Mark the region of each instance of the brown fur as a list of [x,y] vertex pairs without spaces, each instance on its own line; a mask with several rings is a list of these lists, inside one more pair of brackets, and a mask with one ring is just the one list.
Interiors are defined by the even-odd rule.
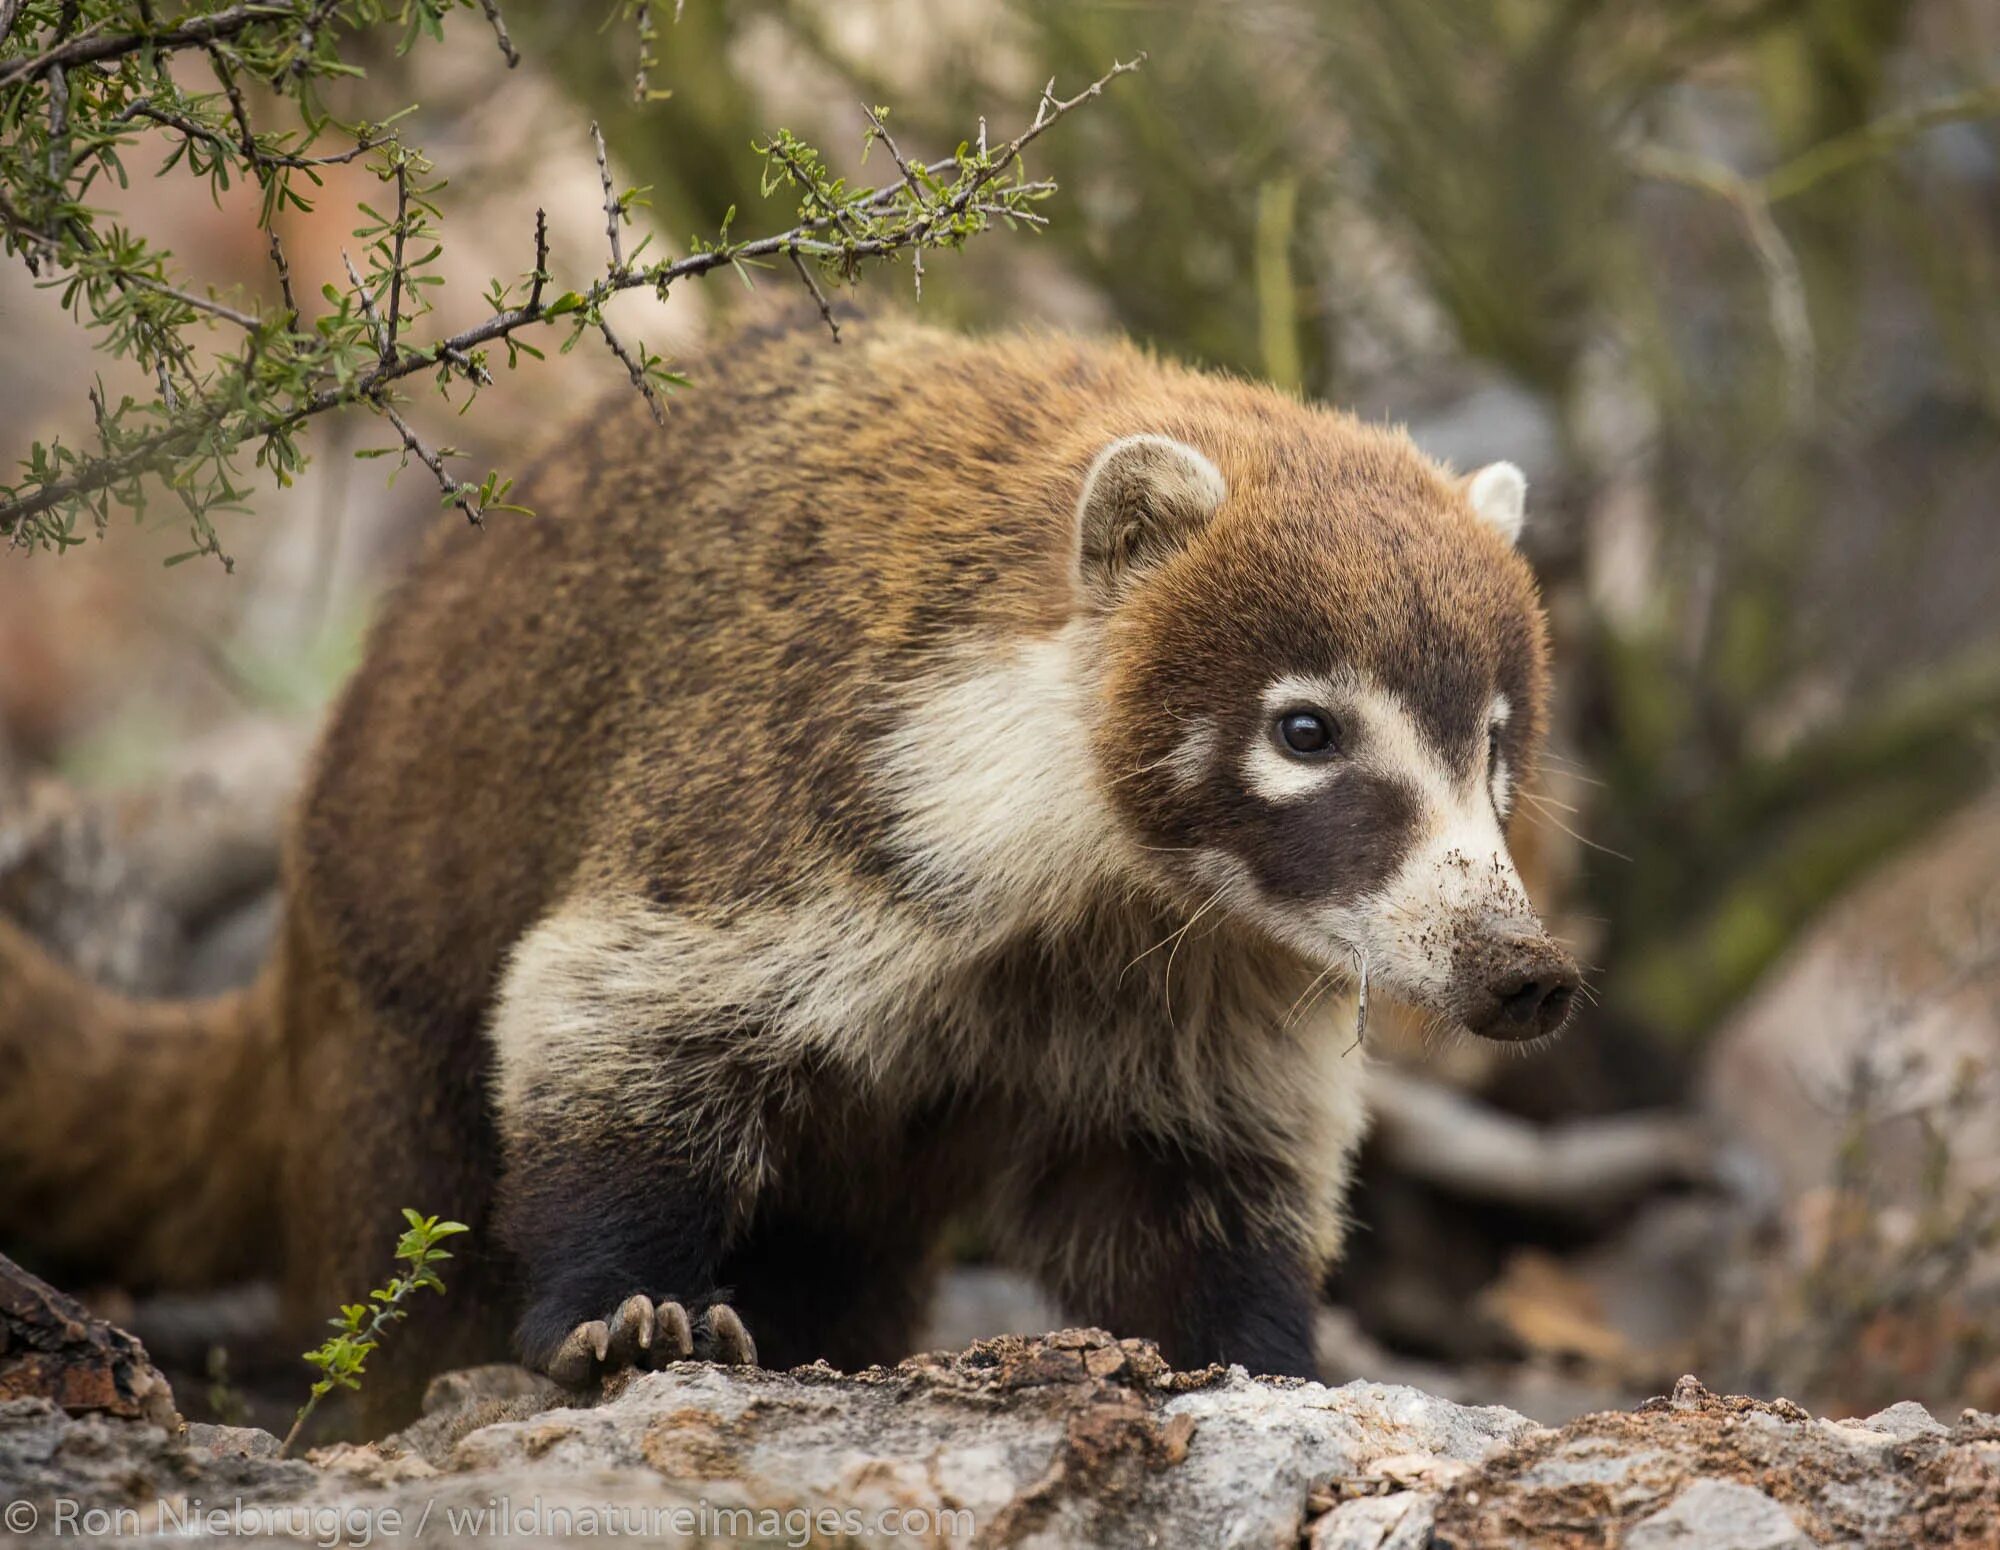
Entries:
[[[1545,649],[1527,568],[1468,511],[1458,485],[1396,435],[1254,386],[1173,368],[1129,346],[1043,335],[975,341],[892,322],[853,330],[838,349],[806,330],[748,332],[705,366],[660,433],[626,395],[564,433],[519,489],[537,517],[493,514],[483,532],[446,520],[385,608],[327,730],[287,848],[284,940],[259,989],[208,1008],[169,1013],[87,996],[0,928],[0,1050],[45,1056],[0,1104],[0,1132],[34,1118],[6,1159],[78,1248],[154,1223],[129,1262],[176,1281],[242,1266],[275,1208],[289,1309],[304,1325],[375,1281],[402,1205],[473,1222],[447,1313],[427,1305],[389,1411],[428,1369],[488,1354],[518,1295],[517,1272],[490,1233],[502,1162],[484,1031],[511,954],[538,925],[596,900],[720,940],[835,897],[923,915],[893,805],[871,763],[898,715],[897,691],[954,660],[1053,635],[1078,615],[1076,500],[1092,458],[1117,437],[1157,433],[1200,448],[1228,482],[1224,512],[1139,580],[1106,624],[1107,701],[1099,736],[1111,764],[1158,757],[1163,734],[1216,683],[1301,652],[1414,686],[1412,713],[1452,758],[1484,736],[1467,718],[1499,682],[1520,709],[1506,733],[1520,768],[1541,729]],[[870,1231],[920,1268],[938,1221],[979,1186],[1010,1196],[1008,1238],[1085,1312],[1158,1308],[1182,1241],[1250,1225],[1331,1249],[1347,1143],[1286,1097],[1284,1073],[1324,1057],[1321,1035],[1235,1032],[1308,987],[1313,966],[1233,925],[1180,958],[1143,953],[1183,921],[1195,887],[1166,866],[1147,900],[1125,883],[1071,909],[1072,947],[1021,937],[954,971],[982,997],[1065,996],[1051,1029],[1095,1003],[1137,1031],[1092,1053],[1084,1080],[1163,1059],[1214,1118],[1148,1139],[1047,1108],[1048,1072],[1084,1052],[1040,1047],[995,1025],[962,1077],[874,1087],[793,1048],[783,1069],[748,1063],[755,1028],[705,1025],[660,1048],[661,1076],[529,1090],[505,1131],[508,1167],[562,1167],[576,1137],[621,1134],[634,1161],[691,1162],[664,1139],[677,1114],[725,1115],[730,1169],[804,1169],[819,1182],[739,1196],[762,1256],[842,1211],[883,1216]],[[852,1295],[846,1360],[897,1354],[922,1288],[871,1289],[857,1268]],[[1174,842],[1186,823],[1135,786],[1117,796],[1135,833]],[[1146,1024],[1191,1019],[1184,1054],[1146,1055]],[[1127,1242],[1105,1220],[1152,1191],[1158,1208]],[[1146,966],[1120,991],[1103,971],[1136,955]],[[810,1278],[826,1265],[804,1247],[784,1276]],[[100,1147],[71,1137],[98,1115]]]

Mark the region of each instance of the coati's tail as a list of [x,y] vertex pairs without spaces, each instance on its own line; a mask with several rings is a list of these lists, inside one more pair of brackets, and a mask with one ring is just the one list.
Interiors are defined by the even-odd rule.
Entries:
[[58,963],[23,931],[0,919],[0,1238],[47,1257],[66,1276],[110,1274],[130,1286],[195,1286],[257,1273],[278,1238],[271,1221],[283,1123],[274,978],[268,972],[251,988],[197,1003],[143,1002],[94,987]]

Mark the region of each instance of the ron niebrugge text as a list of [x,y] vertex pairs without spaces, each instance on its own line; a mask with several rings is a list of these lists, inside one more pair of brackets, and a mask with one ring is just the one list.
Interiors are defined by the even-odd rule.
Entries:
[[45,1503],[14,1501],[0,1511],[0,1521],[13,1534],[92,1540],[157,1537],[212,1538],[291,1538],[330,1550],[359,1550],[389,1540],[520,1537],[636,1538],[678,1536],[704,1541],[732,1539],[803,1547],[818,1538],[971,1539],[976,1529],[973,1513],[964,1509],[905,1507],[874,1509],[821,1507],[755,1508],[698,1503],[671,1505],[555,1502],[497,1496],[481,1501],[447,1504],[432,1500],[403,1505],[265,1504],[178,1497],[157,1499],[149,1506],[103,1507],[61,1497]]

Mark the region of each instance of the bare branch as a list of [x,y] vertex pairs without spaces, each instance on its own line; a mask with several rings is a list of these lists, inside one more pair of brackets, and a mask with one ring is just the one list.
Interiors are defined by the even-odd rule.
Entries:
[[402,291],[405,268],[404,260],[409,198],[406,157],[398,153],[395,157],[396,210],[392,236],[392,252],[389,279],[388,307],[382,345],[382,358],[385,363],[395,358],[400,327]]
[[368,385],[359,396],[364,396],[371,391],[377,376],[391,361],[387,332],[374,303],[373,295],[362,279],[346,250],[342,249],[341,258],[360,305],[376,340],[382,363],[366,380]]
[[290,318],[289,326],[296,327],[301,315],[293,290],[290,269],[278,233],[274,230],[269,233],[269,251],[279,282],[282,300]]
[[911,193],[921,204],[924,200],[925,189],[898,146],[881,115],[876,108],[864,105],[864,112],[871,127],[871,133],[881,141],[891,156]]
[[396,430],[407,452],[417,458],[431,473],[450,503],[459,507],[473,526],[483,526],[483,515],[473,488],[452,476],[444,466],[442,453],[432,451],[393,407],[385,402],[378,406]]
[[0,66],[0,90],[52,70],[63,69],[122,57],[150,46],[164,52],[177,48],[200,47],[231,38],[257,23],[284,19],[293,13],[288,6],[268,4],[243,4],[206,15],[191,17],[172,28],[157,32],[113,34],[87,32],[59,43],[32,58]]
[[606,216],[606,230],[611,259],[610,270],[614,276],[626,273],[620,234],[621,214],[620,204],[614,192],[605,143],[598,123],[594,120],[590,127],[603,194],[603,206]]
[[801,280],[812,296],[822,317],[829,328],[834,343],[840,343],[840,328],[826,296],[797,252],[793,250],[788,255]]
[[642,394],[656,424],[664,424],[664,409],[656,389],[649,379],[641,362],[633,356],[615,333],[608,322],[600,318],[597,326],[612,353],[626,369],[634,385]]
[[543,291],[549,276],[548,264],[549,250],[545,209],[538,207],[535,214],[535,261],[530,284],[530,297],[525,309],[530,316],[539,316],[541,312]]
[[[387,142],[390,137],[363,136],[350,150],[319,156],[301,156],[256,146],[253,138],[240,148],[259,170],[283,168],[297,170],[350,163]],[[112,121],[125,123],[139,117],[172,128],[189,138],[199,139],[220,149],[239,149],[209,127],[179,114],[158,108],[150,98],[140,98],[127,105]]]
[[127,271],[116,271],[117,278],[146,290],[169,297],[198,311],[252,331],[263,325],[261,318],[156,279],[146,274]]
[[480,0],[481,8],[494,31],[498,45],[510,69],[519,65],[521,58],[510,37],[497,0]]

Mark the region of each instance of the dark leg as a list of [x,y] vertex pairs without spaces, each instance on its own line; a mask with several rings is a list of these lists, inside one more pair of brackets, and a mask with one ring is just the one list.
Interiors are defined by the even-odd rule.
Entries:
[[724,1263],[721,1274],[734,1303],[756,1335],[763,1364],[788,1368],[821,1359],[846,1372],[911,1355],[934,1281],[930,1242],[907,1229],[877,1222],[830,1221],[805,1212],[779,1211],[763,1215]]
[[977,1171],[991,1165],[971,1117],[946,1108],[906,1116],[873,1109],[855,1094],[822,1089],[809,1113],[795,1114],[779,1142],[787,1159],[785,1179],[759,1209],[723,1263],[720,1276],[754,1331],[767,1366],[795,1366],[821,1358],[844,1371],[892,1361],[913,1353],[935,1280],[937,1242],[946,1218],[970,1194]]
[[1072,1315],[1120,1335],[1154,1339],[1177,1368],[1236,1362],[1258,1375],[1316,1376],[1311,1329],[1319,1270],[1308,1248],[1302,1184],[1287,1168],[1267,1158],[1201,1156],[1160,1142],[1108,1142],[1055,1154],[1020,1177],[1009,1195],[1001,1227]]
[[685,1128],[658,1114],[617,1114],[583,1097],[557,1103],[551,1095],[508,1121],[510,1141],[500,1214],[501,1236],[521,1265],[527,1295],[516,1341],[523,1363],[577,1386],[620,1366],[696,1357],[733,1362],[755,1361],[758,1353],[737,1316],[719,1297],[717,1275],[735,1204],[724,1180],[692,1163]]
[[1186,1287],[1178,1308],[1172,1311],[1162,1351],[1178,1367],[1197,1367],[1217,1362],[1243,1365],[1251,1374],[1316,1378],[1312,1336],[1316,1277],[1292,1244],[1246,1232],[1223,1242],[1192,1241],[1180,1247],[1180,1266],[1166,1273]]

